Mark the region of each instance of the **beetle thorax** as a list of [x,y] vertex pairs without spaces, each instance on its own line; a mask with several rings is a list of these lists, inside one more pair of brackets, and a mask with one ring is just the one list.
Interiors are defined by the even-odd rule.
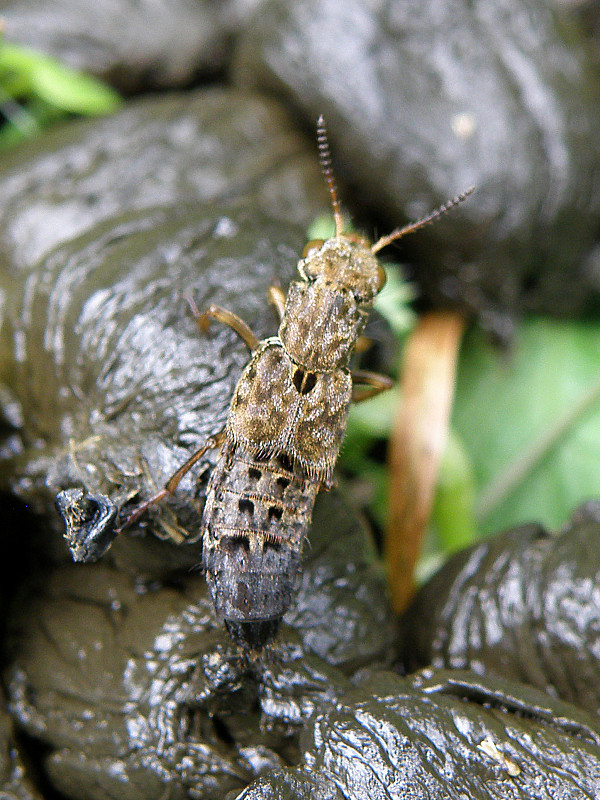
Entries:
[[367,311],[361,308],[350,291],[338,289],[319,277],[310,283],[303,281],[291,284],[287,297],[284,316],[279,331],[279,336],[286,351],[294,363],[311,372],[328,372],[346,366],[367,318]]
[[328,240],[309,252],[308,256],[299,262],[298,269],[303,280],[291,284],[286,300],[285,311],[279,332],[280,339],[293,362],[309,372],[325,372],[347,367],[358,338],[362,332],[373,300],[383,284],[385,276],[377,260],[366,246],[343,237]]

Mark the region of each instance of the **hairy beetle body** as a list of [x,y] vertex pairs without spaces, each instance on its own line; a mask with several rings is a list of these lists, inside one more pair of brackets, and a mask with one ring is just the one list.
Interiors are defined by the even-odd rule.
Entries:
[[247,324],[233,313],[214,305],[201,314],[190,300],[200,331],[205,332],[212,318],[229,325],[243,338],[253,353],[234,390],[225,429],[211,439],[174,473],[163,489],[123,517],[119,527],[113,527],[116,514],[108,498],[95,497],[76,489],[59,493],[56,504],[65,521],[69,546],[76,559],[93,560],[103,553],[114,536],[139,518],[147,509],[175,492],[183,476],[212,448],[220,447],[218,462],[210,478],[202,521],[203,563],[215,608],[234,637],[245,646],[259,649],[275,634],[279,622],[291,604],[305,540],[309,531],[315,499],[320,487],[330,488],[352,401],[366,399],[392,386],[387,377],[350,369],[350,362],[374,300],[385,284],[385,273],[376,255],[384,246],[432,222],[467,197],[471,189],[420,220],[393,231],[370,246],[355,234],[346,234],[332,175],[325,127],[321,117],[318,132],[321,161],[333,203],[336,235],[328,240],[309,242],[298,265],[300,279],[292,283],[285,298],[279,290],[271,289],[271,298],[281,316],[278,334],[260,342]]

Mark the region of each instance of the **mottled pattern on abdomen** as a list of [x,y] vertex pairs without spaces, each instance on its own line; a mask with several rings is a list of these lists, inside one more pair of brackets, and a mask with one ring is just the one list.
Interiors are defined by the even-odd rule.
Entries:
[[210,479],[203,519],[203,558],[207,580],[216,610],[222,618],[243,622],[280,618],[290,605],[300,561],[303,542],[309,530],[318,484],[303,479],[284,458],[276,457],[261,461],[231,443],[225,443]]

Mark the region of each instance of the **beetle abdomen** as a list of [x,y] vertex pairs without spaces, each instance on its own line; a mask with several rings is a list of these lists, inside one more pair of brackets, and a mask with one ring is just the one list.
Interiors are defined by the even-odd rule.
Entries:
[[208,584],[217,613],[227,622],[230,629],[249,624],[260,630],[266,623],[270,633],[290,605],[301,560],[302,546],[310,525],[315,498],[319,487],[317,483],[304,480],[282,456],[260,461],[232,443],[226,443],[211,476],[203,519],[203,559]]

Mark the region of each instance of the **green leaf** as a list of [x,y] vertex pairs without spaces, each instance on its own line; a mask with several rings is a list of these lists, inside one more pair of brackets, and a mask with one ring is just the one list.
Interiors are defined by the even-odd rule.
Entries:
[[27,79],[38,63],[40,58],[45,59],[46,57],[28,48],[8,43],[4,40],[0,40],[0,80],[5,81],[7,76],[14,75],[22,76]]
[[398,341],[415,325],[416,315],[409,304],[416,298],[417,294],[415,286],[404,278],[398,264],[385,264],[387,280],[381,292],[377,297],[374,304],[375,309],[386,319]]
[[390,390],[382,393],[362,403],[351,406],[346,433],[344,438],[340,456],[340,464],[343,469],[360,474],[369,451],[377,440],[387,439],[391,432],[394,414],[399,401],[399,388],[395,386]]
[[33,92],[49,103],[65,111],[89,115],[99,115],[111,112],[117,109],[121,102],[119,95],[111,88],[91,76],[72,70],[55,61],[48,59],[44,63],[40,63],[33,72],[31,78]]
[[481,332],[473,331],[466,337],[460,361],[453,424],[465,444],[473,465],[478,496],[476,510],[482,530],[487,533],[522,522],[537,521],[554,528],[564,523],[575,506],[584,499],[600,496],[600,323],[587,321],[562,321],[534,319],[521,323],[509,352],[497,349]]
[[105,114],[114,110],[122,103],[118,93],[98,80],[68,67],[48,56],[25,47],[0,41],[0,85],[5,92],[13,97],[32,95],[63,111],[84,114]]
[[438,481],[430,525],[439,549],[443,554],[449,554],[469,545],[478,537],[474,514],[476,492],[472,466],[463,443],[457,435],[450,430],[438,477]]
[[335,222],[333,216],[329,214],[324,214],[315,218],[308,228],[307,233],[307,241],[318,240],[322,240],[324,241],[335,236],[336,231],[335,226]]

